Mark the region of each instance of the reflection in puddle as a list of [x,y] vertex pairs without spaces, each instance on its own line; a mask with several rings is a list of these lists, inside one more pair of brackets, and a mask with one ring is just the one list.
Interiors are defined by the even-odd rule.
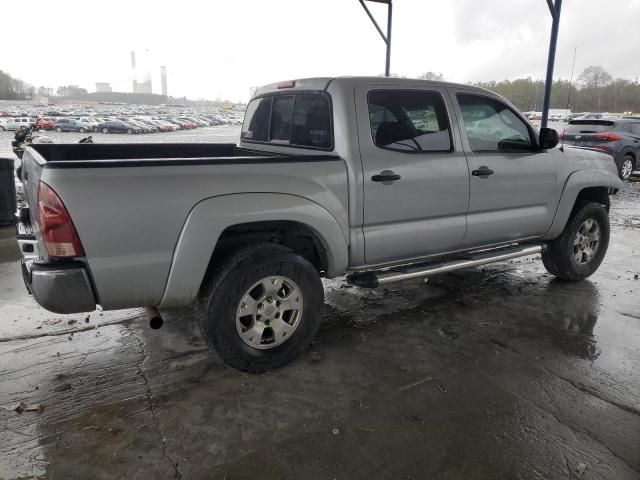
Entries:
[[561,348],[563,353],[592,361],[596,360],[602,352],[598,347],[594,330],[600,313],[599,292],[595,285],[591,281],[573,282],[569,283],[558,280],[552,280],[548,285],[545,295],[552,297],[557,307],[554,312],[554,319],[560,320],[557,334],[552,335],[553,343]]

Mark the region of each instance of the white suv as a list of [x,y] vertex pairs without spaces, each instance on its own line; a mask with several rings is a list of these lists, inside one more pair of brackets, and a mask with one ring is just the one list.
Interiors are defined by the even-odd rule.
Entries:
[[15,118],[8,118],[5,126],[6,130],[19,130],[28,128],[31,125],[36,123],[36,119],[28,117],[19,117]]

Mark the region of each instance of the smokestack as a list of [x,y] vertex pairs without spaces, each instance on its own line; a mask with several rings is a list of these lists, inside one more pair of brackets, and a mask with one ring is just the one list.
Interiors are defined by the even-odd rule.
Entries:
[[160,67],[161,79],[161,83],[162,95],[166,97],[168,96],[167,81],[166,66],[162,66]]
[[146,49],[144,59],[145,75],[144,82],[145,88],[143,93],[152,93],[152,86],[150,64],[151,66],[151,61],[149,49]]
[[137,93],[137,83],[136,68],[135,51],[131,51],[131,56],[132,78],[132,91],[133,93]]

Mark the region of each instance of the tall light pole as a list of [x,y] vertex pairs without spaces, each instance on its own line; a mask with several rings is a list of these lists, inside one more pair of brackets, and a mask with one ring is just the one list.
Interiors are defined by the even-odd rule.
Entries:
[[541,128],[547,128],[551,91],[553,79],[553,74],[557,41],[559,25],[562,0],[546,0],[552,17],[552,26],[550,40],[544,95],[541,123]]
[[387,6],[387,33],[385,35],[375,19],[366,5],[364,0],[359,0],[359,1],[386,45],[385,77],[390,77],[390,64],[391,44],[392,22],[392,0],[365,0],[372,2],[386,4]]

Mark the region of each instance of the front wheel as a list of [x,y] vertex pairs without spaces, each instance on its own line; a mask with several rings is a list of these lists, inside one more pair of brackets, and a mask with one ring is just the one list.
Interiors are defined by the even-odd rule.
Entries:
[[240,249],[226,257],[209,275],[199,295],[197,314],[200,329],[210,348],[215,351],[228,366],[244,371],[258,373],[283,366],[297,358],[308,346],[316,333],[322,318],[324,293],[320,277],[311,263],[291,250],[276,244],[259,244]]
[[633,156],[627,153],[624,158],[622,164],[620,165],[619,172],[620,179],[624,180],[628,180],[635,167],[635,162]]
[[107,134],[109,133],[109,129],[105,127],[106,128],[102,128],[102,132],[103,134]]
[[85,133],[86,131],[84,127],[81,127],[79,130],[80,133]]
[[63,131],[61,127],[56,127],[56,132],[61,132]]
[[127,129],[126,133],[128,134],[132,134],[133,132],[133,130],[129,128],[130,129]]
[[576,207],[562,233],[559,237],[548,243],[547,247],[542,254],[543,263],[548,272],[561,279],[571,281],[577,281],[585,279],[594,273],[602,263],[608,247],[610,232],[608,213],[603,205],[596,203],[584,203]]

